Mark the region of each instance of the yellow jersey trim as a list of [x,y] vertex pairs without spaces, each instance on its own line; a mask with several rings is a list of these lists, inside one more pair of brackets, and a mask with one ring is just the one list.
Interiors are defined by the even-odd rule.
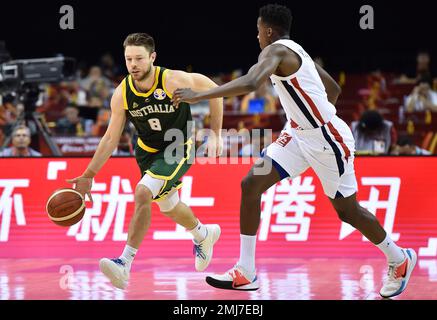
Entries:
[[170,193],[171,192],[174,190],[178,190],[182,188],[183,184],[184,183],[180,183],[179,185],[174,188],[173,188],[164,194],[162,195],[157,194],[159,195],[151,202],[159,202],[165,200]]
[[150,90],[146,93],[141,93],[136,90],[133,84],[133,81],[131,75],[128,76],[130,89],[131,89],[134,94],[141,97],[147,97],[151,95],[156,89],[158,85],[159,81],[160,67],[157,66],[155,70],[155,78],[154,83]]
[[178,165],[173,173],[169,176],[165,176],[157,175],[152,172],[149,170],[146,171],[146,173],[150,175],[152,177],[157,179],[168,180],[172,180],[174,177],[178,172],[182,166],[186,161],[189,158],[192,144],[192,140],[190,139],[184,144],[187,144],[188,145],[186,155],[181,161]]
[[159,151],[160,150],[150,147],[143,143],[143,142],[138,136],[138,138],[137,142],[140,147],[144,150],[151,153],[155,153]]
[[[169,180],[165,180],[163,185],[158,194],[158,198],[163,198],[163,194],[162,196],[161,194],[165,188]],[[168,195],[168,192],[167,193]]]
[[169,70],[170,69],[165,69],[167,70],[164,70],[162,77],[162,85],[163,89],[166,94],[170,99],[172,98],[172,94],[167,90],[165,83],[167,74]]
[[123,105],[124,109],[128,110],[127,98],[126,93],[126,80],[125,78],[122,82],[122,91],[123,101]]

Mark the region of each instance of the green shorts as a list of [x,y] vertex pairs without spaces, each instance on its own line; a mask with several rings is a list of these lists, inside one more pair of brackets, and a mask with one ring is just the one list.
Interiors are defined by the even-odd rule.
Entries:
[[191,166],[195,155],[195,149],[191,147],[193,144],[191,138],[184,144],[183,148],[176,148],[176,149],[172,156],[172,163],[168,163],[165,158],[165,154],[164,150],[153,153],[146,151],[137,144],[135,151],[135,155],[137,163],[141,171],[141,177],[147,174],[154,178],[164,180],[164,184],[158,194],[154,199],[154,201],[158,201],[165,197],[172,189],[179,189],[182,185],[181,179]]

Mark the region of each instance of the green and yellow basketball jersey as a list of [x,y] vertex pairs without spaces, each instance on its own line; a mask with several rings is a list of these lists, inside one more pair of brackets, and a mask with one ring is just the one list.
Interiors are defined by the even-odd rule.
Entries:
[[127,118],[132,122],[136,129],[139,137],[138,142],[139,146],[146,151],[153,152],[163,151],[167,145],[171,144],[173,141],[164,141],[165,132],[170,129],[180,129],[184,136],[184,142],[189,136],[187,132],[187,122],[192,120],[190,105],[186,103],[180,103],[177,109],[171,102],[172,94],[165,89],[165,80],[168,70],[157,66],[155,72],[155,79],[152,88],[146,93],[141,93],[136,90],[132,77],[129,74],[122,82],[123,95]]

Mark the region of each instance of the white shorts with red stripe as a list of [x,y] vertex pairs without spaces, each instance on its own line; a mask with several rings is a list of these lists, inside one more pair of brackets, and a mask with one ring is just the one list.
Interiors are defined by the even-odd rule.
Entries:
[[351,131],[348,125],[338,117],[334,115],[331,121],[319,128],[302,130],[298,128],[292,128],[290,124],[285,127],[280,136],[275,142],[268,146],[263,154],[274,160],[274,165],[283,178],[288,175],[292,178],[299,176],[311,166],[321,181],[325,194],[332,199],[351,196],[358,191],[354,168],[354,160],[355,142]]

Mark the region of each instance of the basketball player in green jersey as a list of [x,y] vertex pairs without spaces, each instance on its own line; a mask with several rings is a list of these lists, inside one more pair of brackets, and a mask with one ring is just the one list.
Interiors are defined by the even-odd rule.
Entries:
[[[126,118],[132,122],[136,129],[139,137],[135,152],[136,159],[141,171],[142,177],[135,190],[135,212],[130,222],[127,243],[121,256],[115,259],[100,259],[100,269],[117,288],[124,289],[127,285],[132,262],[150,225],[151,205],[154,200],[158,204],[160,211],[191,232],[193,236],[196,271],[205,271],[211,260],[214,246],[220,235],[220,228],[218,224],[203,225],[195,216],[190,208],[179,200],[177,189],[181,186],[180,178],[187,172],[194,156],[191,137],[191,131],[188,124],[192,118],[189,104],[180,104],[177,108],[171,103],[172,93],[177,87],[192,87],[203,91],[217,86],[215,82],[200,74],[167,69],[153,65],[156,58],[154,39],[143,32],[128,35],[124,42],[124,51],[126,63],[129,74],[116,89],[111,99],[111,119],[106,132],[102,138],[95,153],[86,170],[81,176],[67,181],[76,184],[75,188],[83,195],[87,194],[91,201],[92,180],[117,147],[121,135],[125,126]],[[211,134],[208,140],[208,156],[219,156],[222,145],[220,133],[222,125],[223,99],[210,99]],[[180,136],[174,141],[166,141],[166,131],[176,129]]]

